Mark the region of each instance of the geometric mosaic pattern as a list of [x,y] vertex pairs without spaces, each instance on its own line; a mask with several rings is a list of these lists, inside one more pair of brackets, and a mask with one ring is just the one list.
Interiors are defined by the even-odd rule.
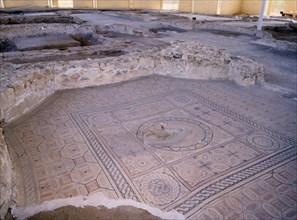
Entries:
[[[297,154],[297,139],[294,127],[296,117],[291,119],[286,126],[273,120],[282,120],[284,110],[293,116],[297,103],[283,102],[281,111],[276,113],[272,102],[266,102],[265,98],[274,96],[262,94],[253,99],[248,99],[247,94],[253,97],[254,93],[227,83],[194,81],[155,76],[150,76],[114,85],[62,91],[57,93],[29,114],[5,127],[5,131],[14,161],[18,167],[23,188],[18,205],[24,206],[58,198],[64,198],[79,195],[90,195],[95,192],[102,192],[112,198],[132,199],[166,210],[174,209],[192,219],[203,219],[244,218],[248,219],[275,218],[296,218],[297,184],[296,160]],[[262,118],[258,117],[263,111],[267,113]],[[256,106],[251,114],[249,107]]]
[[224,195],[220,199],[214,200],[189,217],[189,219],[268,219],[297,219],[296,206],[297,206],[296,202],[297,188],[292,183],[296,183],[297,180],[296,175],[297,169],[296,162],[292,161],[279,168],[274,169],[260,177],[251,181],[229,193]]

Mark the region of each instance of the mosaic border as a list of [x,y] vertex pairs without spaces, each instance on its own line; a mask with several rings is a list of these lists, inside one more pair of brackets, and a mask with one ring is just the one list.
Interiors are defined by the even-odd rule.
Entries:
[[109,154],[104,148],[96,136],[88,126],[87,124],[82,118],[79,114],[71,113],[73,114],[69,114],[70,116],[76,124],[77,126],[81,131],[88,142],[89,146],[92,148],[96,155],[99,160],[101,161],[108,173],[110,175],[118,189],[124,199],[131,199],[139,202],[140,201],[137,196],[118,166],[113,160],[111,156]]
[[270,135],[279,139],[291,145],[295,145],[297,144],[296,141],[292,140],[291,138],[287,137],[279,132],[262,125],[259,123],[245,117],[240,114],[239,114],[216,103],[193,92],[194,91],[183,89],[185,90],[180,90],[183,92],[195,98],[199,101],[204,103],[210,106],[211,107],[216,109],[223,113],[224,113],[232,117],[240,120],[245,123],[250,125],[265,132]]
[[238,183],[247,179],[284,161],[294,157],[297,155],[297,146],[295,146],[290,148],[272,156],[251,166],[239,171],[220,180],[214,183],[213,184],[202,189],[186,200],[180,204],[173,208],[180,213],[185,215],[197,206],[207,199]]

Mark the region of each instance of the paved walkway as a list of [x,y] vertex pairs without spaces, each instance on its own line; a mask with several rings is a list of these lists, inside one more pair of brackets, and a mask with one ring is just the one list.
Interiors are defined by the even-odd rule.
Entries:
[[278,94],[257,87],[249,88],[241,88],[229,82],[209,82],[152,76],[118,84],[105,86],[63,91],[56,94],[28,115],[7,126],[5,130],[14,161],[18,164],[19,180],[23,181],[23,195],[17,206],[25,206],[59,198],[73,197],[79,195],[90,195],[96,192],[102,192],[110,198],[132,199],[165,210],[175,209],[190,219],[296,219],[297,187],[297,140],[296,123],[297,119],[296,102],[282,97]]

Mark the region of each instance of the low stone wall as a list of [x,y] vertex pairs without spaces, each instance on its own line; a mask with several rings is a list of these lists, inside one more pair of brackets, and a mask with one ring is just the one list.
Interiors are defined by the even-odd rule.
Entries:
[[250,59],[237,56],[238,57],[233,56],[226,52],[226,50],[214,48],[209,46],[186,42],[188,43],[180,43],[164,49],[158,54],[161,57],[157,61],[156,69],[158,74],[160,74],[183,78],[188,78],[204,80],[230,80],[241,86],[250,86],[264,81],[264,66]]
[[15,193],[15,173],[13,169],[12,164],[7,147],[4,137],[2,129],[0,125],[0,219],[4,219],[5,216],[9,207],[10,207],[12,201]]
[[160,51],[156,48],[140,52],[134,52],[118,57],[108,57],[104,58],[54,62],[39,62],[35,64],[7,64],[2,66],[3,73],[0,91],[1,102],[0,115],[0,119],[8,122],[13,120],[27,112],[56,90],[100,85],[114,83],[145,75],[156,74],[185,78],[189,78],[205,80],[229,80],[233,81],[241,86],[249,86],[264,80],[264,71],[263,66],[249,59],[241,57],[234,57],[225,51],[211,47],[188,42],[186,43],[177,43],[165,48]]
[[[263,66],[249,59],[241,57],[233,57],[225,51],[207,46],[188,42],[186,43],[176,43],[161,50],[157,48],[140,52],[134,52],[118,57],[109,57],[97,59],[88,59],[71,61],[47,62],[39,62],[32,64],[14,64],[6,62],[0,63],[1,70],[0,103],[0,121],[7,123],[21,116],[35,107],[46,98],[58,90],[82,87],[94,86],[119,82],[141,76],[153,74],[158,74],[183,78],[203,79],[204,80],[212,79],[231,80],[242,86],[249,86],[264,80],[264,70]],[[14,172],[12,167],[7,148],[0,124],[0,188],[1,192],[0,203],[0,217],[2,218],[11,204],[13,196],[13,189],[15,186],[13,179]]]

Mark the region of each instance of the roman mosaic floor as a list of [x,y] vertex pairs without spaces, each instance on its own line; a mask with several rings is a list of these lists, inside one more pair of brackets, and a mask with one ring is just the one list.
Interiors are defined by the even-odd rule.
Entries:
[[297,168],[296,101],[284,98],[279,95],[256,86],[252,88],[240,88],[230,82],[212,82],[178,79],[156,76],[150,76],[118,84],[57,92],[32,112],[5,127],[5,132],[13,159],[20,169],[19,180],[22,180],[23,191],[18,206],[24,206],[41,203],[45,201],[81,195],[90,195],[96,192],[102,192],[110,198],[132,199],[168,211],[174,209],[191,219],[297,219]]

